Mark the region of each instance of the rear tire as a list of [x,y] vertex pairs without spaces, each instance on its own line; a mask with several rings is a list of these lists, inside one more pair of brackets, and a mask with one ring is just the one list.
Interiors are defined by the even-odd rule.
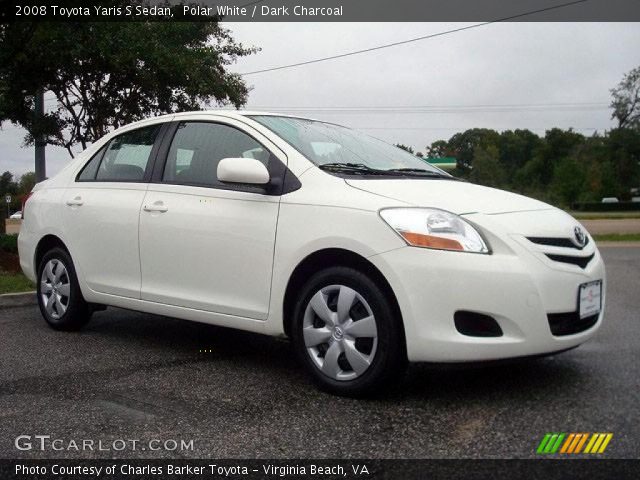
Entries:
[[319,388],[334,394],[355,397],[366,396],[383,391],[389,384],[402,379],[407,363],[401,320],[384,292],[368,275],[349,267],[331,267],[314,274],[304,286],[293,310],[292,326],[291,330],[293,343],[298,355]]
[[43,317],[48,324],[56,330],[72,331],[81,329],[90,319],[92,311],[82,296],[74,266],[70,256],[64,249],[57,247],[47,252],[43,257],[38,268],[37,297],[40,310]]

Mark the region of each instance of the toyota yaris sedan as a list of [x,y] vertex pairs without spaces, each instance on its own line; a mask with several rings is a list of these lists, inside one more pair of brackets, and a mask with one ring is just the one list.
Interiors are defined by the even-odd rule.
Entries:
[[18,243],[22,270],[36,283],[39,306],[45,320],[56,330],[74,330],[83,326],[95,310],[113,306],[289,338],[311,376],[321,388],[344,396],[373,393],[400,376],[407,362],[474,362],[554,353],[573,348],[592,337],[603,320],[606,269],[594,241],[578,222],[559,209],[520,195],[463,182],[404,151],[349,128],[315,120],[264,113],[211,111],[176,114],[147,120],[116,130],[91,146],[54,177],[36,185],[26,204]]

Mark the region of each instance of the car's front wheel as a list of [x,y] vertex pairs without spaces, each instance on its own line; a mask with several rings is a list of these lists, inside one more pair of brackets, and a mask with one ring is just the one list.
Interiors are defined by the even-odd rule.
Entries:
[[318,385],[323,389],[340,395],[361,396],[379,391],[389,383],[402,377],[406,364],[406,358],[400,321],[387,296],[371,278],[358,270],[346,267],[332,267],[315,274],[304,287],[294,310],[292,337],[296,350]]
[[63,248],[54,248],[45,254],[40,262],[38,272],[37,294],[39,307],[43,317],[52,328],[59,330],[78,330],[88,322],[91,316],[91,309],[82,296],[74,266],[69,254]]

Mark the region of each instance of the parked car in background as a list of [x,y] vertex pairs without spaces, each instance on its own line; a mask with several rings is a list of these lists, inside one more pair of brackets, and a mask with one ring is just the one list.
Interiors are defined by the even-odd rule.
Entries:
[[618,198],[614,197],[604,197],[603,199],[602,197],[601,203],[619,203],[619,202]]
[[22,211],[18,211],[14,213],[8,218],[13,219],[21,219],[22,217]]
[[18,242],[22,269],[37,285],[40,312],[55,330],[81,329],[96,309],[109,305],[289,338],[314,381],[323,389],[343,395],[360,395],[376,391],[400,377],[407,362],[472,362],[554,353],[576,347],[592,337],[602,323],[605,298],[605,267],[594,241],[579,223],[563,211],[530,198],[461,181],[409,153],[351,129],[314,120],[263,113],[210,111],[177,114],[155,118],[121,128],[93,144],[55,177],[37,184],[24,209],[24,219]]

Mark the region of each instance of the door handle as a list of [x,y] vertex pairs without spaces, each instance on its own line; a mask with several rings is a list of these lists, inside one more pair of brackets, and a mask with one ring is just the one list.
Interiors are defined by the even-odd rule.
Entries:
[[164,205],[164,203],[160,201],[156,202],[155,202],[151,205],[145,205],[143,206],[143,210],[147,212],[158,212],[163,213],[167,211],[168,211],[168,207]]
[[77,196],[74,198],[66,201],[66,205],[71,206],[79,206],[83,205],[83,202],[80,196]]

